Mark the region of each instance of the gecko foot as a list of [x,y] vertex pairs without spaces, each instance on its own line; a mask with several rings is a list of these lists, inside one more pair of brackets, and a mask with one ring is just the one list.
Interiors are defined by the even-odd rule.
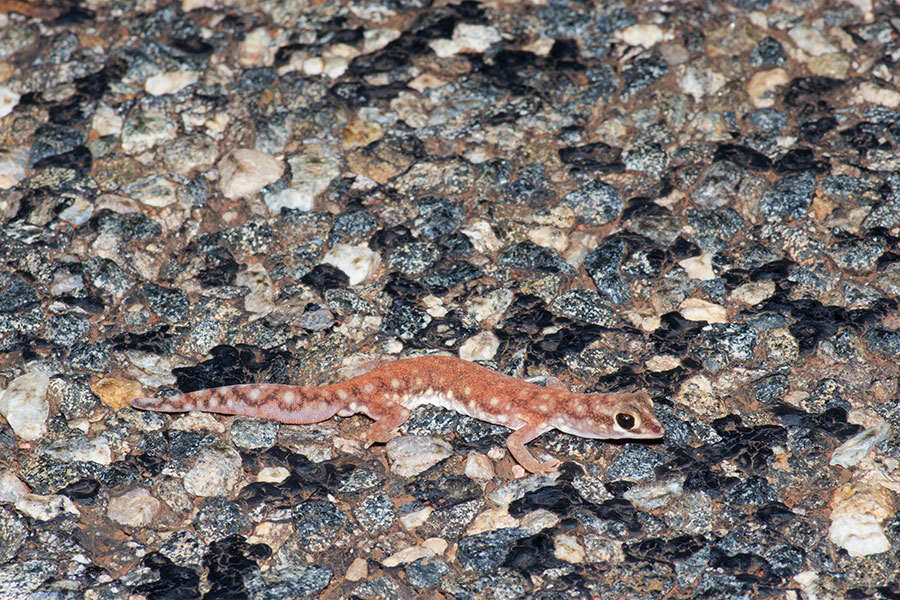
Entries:
[[555,459],[551,459],[546,461],[539,463],[534,471],[535,474],[544,476],[549,475],[557,471],[559,466],[561,465],[561,461]]

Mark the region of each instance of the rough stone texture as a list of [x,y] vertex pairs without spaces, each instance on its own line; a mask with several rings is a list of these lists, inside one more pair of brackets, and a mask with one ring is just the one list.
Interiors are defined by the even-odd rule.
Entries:
[[[900,96],[898,15],[895,1],[734,0],[729,2],[240,2],[44,2],[0,2],[0,483],[0,599],[11,598],[568,598],[893,598],[898,594],[900,431]],[[467,356],[506,373],[585,391],[647,391],[667,432],[662,441],[609,444],[552,431],[531,442],[532,451],[562,460],[559,474],[524,478],[503,447],[508,430],[434,406],[419,407],[390,444],[366,446],[364,415],[297,426],[207,414],[176,416],[128,409],[131,397],[254,382],[317,384],[340,380],[345,365],[438,351]]]

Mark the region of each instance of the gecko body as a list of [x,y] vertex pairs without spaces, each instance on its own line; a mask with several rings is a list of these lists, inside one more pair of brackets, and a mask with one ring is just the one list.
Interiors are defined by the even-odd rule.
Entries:
[[410,411],[423,404],[437,405],[474,418],[513,429],[505,442],[510,453],[528,471],[545,474],[555,470],[560,461],[538,461],[524,445],[548,430],[555,429],[582,437],[598,439],[650,439],[662,437],[664,431],[653,412],[651,400],[646,393],[609,393],[585,394],[529,383],[451,356],[424,356],[382,364],[360,375],[339,383],[321,386],[297,386],[273,384],[247,384],[208,389],[166,398],[142,398],[131,401],[135,408],[165,412],[203,411],[265,418],[291,424],[317,423],[338,415],[364,414],[374,420],[367,434],[367,443],[384,443],[408,419]]

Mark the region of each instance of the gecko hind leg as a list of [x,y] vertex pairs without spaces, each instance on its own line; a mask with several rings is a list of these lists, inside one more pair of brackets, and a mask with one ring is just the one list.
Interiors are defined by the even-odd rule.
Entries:
[[381,414],[369,415],[376,420],[370,427],[366,436],[366,448],[375,443],[385,443],[391,438],[394,431],[409,419],[409,410],[400,405],[394,405],[386,408]]

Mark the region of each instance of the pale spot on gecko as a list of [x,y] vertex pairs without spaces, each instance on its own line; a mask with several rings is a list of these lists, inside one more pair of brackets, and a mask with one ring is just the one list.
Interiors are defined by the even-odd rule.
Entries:
[[261,391],[258,389],[251,389],[247,394],[249,400],[253,401],[251,402],[258,402],[261,396]]
[[292,391],[286,391],[283,395],[283,401],[288,404],[293,404],[296,400],[296,394]]
[[342,400],[346,400],[349,396],[348,392],[346,390],[342,389],[338,389],[336,393],[337,393],[338,398]]
[[363,386],[363,391],[368,394],[371,394],[375,389],[374,385],[370,383],[368,383]]
[[390,381],[390,386],[394,389],[399,389],[401,386],[401,381],[397,378],[392,378]]
[[501,400],[497,397],[490,397],[489,402],[490,406],[495,408],[499,406]]

